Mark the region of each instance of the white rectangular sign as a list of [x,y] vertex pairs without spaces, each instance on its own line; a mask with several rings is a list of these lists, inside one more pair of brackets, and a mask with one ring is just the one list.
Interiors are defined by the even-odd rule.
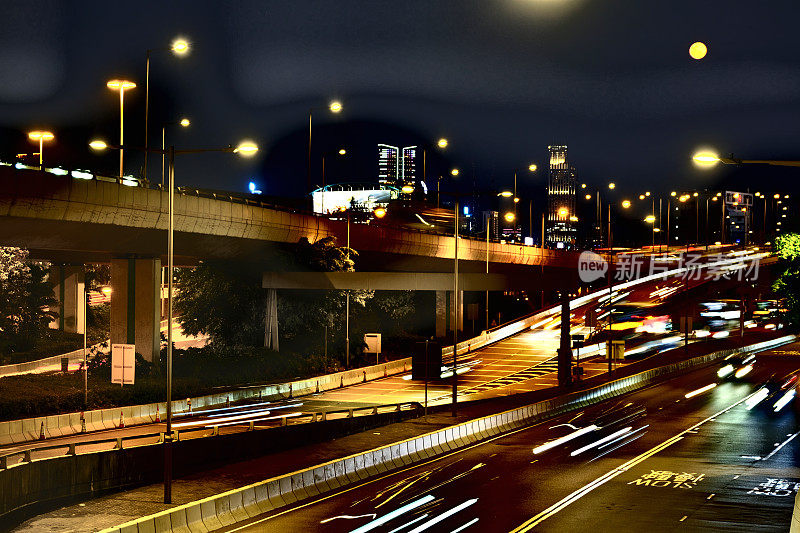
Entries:
[[381,353],[381,334],[364,334],[364,341],[367,347],[364,351],[367,353],[374,353],[378,354]]
[[135,374],[135,345],[131,344],[113,344],[111,354],[112,355],[111,362],[112,366],[111,379],[112,383],[121,384],[134,384]]

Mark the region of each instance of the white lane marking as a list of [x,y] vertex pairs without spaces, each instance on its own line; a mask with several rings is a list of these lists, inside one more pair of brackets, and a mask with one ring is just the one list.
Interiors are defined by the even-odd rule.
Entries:
[[765,461],[769,459],[776,453],[792,440],[797,437],[800,432],[799,432],[792,435],[771,452],[771,453],[761,460]]

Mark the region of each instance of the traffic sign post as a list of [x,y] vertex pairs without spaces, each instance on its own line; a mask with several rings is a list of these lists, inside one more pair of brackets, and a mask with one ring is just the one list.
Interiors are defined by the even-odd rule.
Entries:
[[122,386],[125,384],[134,384],[135,378],[135,345],[131,344],[112,344],[112,362],[111,382],[120,384]]
[[376,364],[380,363],[379,362],[379,355],[381,352],[381,334],[377,333],[369,333],[364,335],[364,342],[366,345],[365,353],[376,353]]

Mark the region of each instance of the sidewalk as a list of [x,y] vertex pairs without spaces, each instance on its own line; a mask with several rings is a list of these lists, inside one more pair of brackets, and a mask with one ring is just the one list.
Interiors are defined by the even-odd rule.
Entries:
[[[458,418],[451,417],[449,405],[439,406],[427,417],[390,425],[323,443],[300,448],[195,474],[175,481],[173,487],[173,505],[163,505],[163,487],[157,484],[99,498],[34,517],[20,525],[13,531],[55,532],[74,531],[96,531],[147,515],[282,474],[406,439],[461,422],[550,398],[578,388],[566,389],[555,387],[513,395],[460,403]],[[631,364],[614,372],[613,379],[617,379],[655,367],[714,351],[757,342],[781,335],[752,335],[743,339],[735,338],[690,345],[687,350],[679,348],[650,359]],[[581,388],[596,386],[608,380],[607,374],[583,381]]]

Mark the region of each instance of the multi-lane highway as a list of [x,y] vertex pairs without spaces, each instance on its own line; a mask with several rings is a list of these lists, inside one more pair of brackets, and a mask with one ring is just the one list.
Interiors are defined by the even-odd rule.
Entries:
[[506,435],[369,482],[229,527],[227,531],[375,531],[405,533],[449,531],[670,531],[678,528],[693,531],[786,531],[800,480],[800,469],[796,468],[798,426],[794,399],[776,413],[774,397],[753,406],[753,395],[770,375],[783,376],[800,368],[796,345],[758,355],[754,369],[740,381],[720,381],[716,366],[698,370],[645,390]]

